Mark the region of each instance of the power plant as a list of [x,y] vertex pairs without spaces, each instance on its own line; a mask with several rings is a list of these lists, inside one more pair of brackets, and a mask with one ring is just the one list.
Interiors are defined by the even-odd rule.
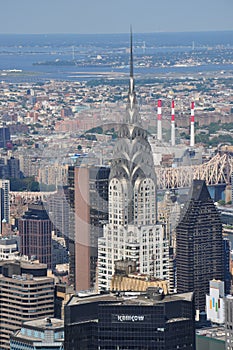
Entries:
[[180,143],[176,131],[175,108],[175,103],[174,98],[171,102],[171,115],[169,124],[170,126],[170,142],[166,142],[163,133],[163,122],[166,123],[166,129],[168,119],[166,115],[163,119],[162,108],[163,104],[165,105],[161,99],[158,99],[157,104],[157,137],[152,137],[150,140],[153,153],[154,161],[155,166],[163,166],[175,168],[180,166],[187,165],[197,165],[202,164],[203,147],[199,146],[195,147],[195,126],[194,111],[195,105],[193,101],[191,103],[191,110],[190,117],[186,116],[190,119],[190,136],[189,143]]

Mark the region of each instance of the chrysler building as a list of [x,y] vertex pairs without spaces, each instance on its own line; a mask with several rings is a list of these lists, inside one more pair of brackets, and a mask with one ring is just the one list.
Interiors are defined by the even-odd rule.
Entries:
[[142,128],[138,106],[135,92],[133,70],[133,60],[132,33],[131,33],[130,56],[130,75],[128,99],[124,123],[120,127],[118,138],[114,151],[109,180],[109,222],[105,225],[103,237],[98,240],[98,287],[99,291],[110,290],[111,279],[114,272],[114,262],[117,260],[135,260],[138,272],[155,278],[168,279],[168,268],[169,246],[165,226],[157,222],[157,201],[156,178],[151,147],[148,141],[148,132]]

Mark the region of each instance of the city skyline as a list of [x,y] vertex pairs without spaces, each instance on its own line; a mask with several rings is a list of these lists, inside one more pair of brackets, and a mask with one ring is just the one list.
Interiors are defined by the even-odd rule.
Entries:
[[142,3],[138,0],[125,2],[121,0],[114,2],[103,0],[96,2],[92,0],[88,2],[71,0],[55,2],[55,0],[45,1],[45,0],[35,3],[28,0],[23,0],[19,2],[15,0],[10,0],[1,4],[0,25],[0,34],[37,34],[68,33],[88,34],[127,33],[130,25],[133,25],[134,32],[140,33],[153,32],[184,32],[233,30],[233,25],[231,15],[233,8],[233,3],[229,0],[225,0],[222,2],[215,0],[211,1],[211,7],[207,0],[198,0],[193,4],[184,0],[179,0],[175,2],[168,0],[161,2],[155,2],[151,0],[147,0]]

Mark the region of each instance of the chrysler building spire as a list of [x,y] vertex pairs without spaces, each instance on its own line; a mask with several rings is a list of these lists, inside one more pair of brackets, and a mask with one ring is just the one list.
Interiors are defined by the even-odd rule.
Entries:
[[131,26],[130,35],[130,83],[129,92],[129,96],[131,95],[135,95],[134,88],[134,84],[133,67],[133,50],[132,33],[132,28]]
[[133,65],[133,43],[132,32],[132,28],[131,26],[130,33],[130,72],[129,91],[128,96],[127,115],[127,123],[134,124],[140,123],[140,119],[138,111],[137,101],[136,100],[136,96],[134,88],[134,84]]

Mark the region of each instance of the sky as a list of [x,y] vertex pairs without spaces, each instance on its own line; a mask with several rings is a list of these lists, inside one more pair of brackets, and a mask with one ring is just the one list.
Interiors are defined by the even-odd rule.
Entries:
[[94,33],[128,33],[131,23],[133,27],[133,31],[138,33],[155,32],[177,32],[196,31],[233,30],[233,0],[133,0],[0,0],[0,33],[28,34],[71,33],[85,34]]

